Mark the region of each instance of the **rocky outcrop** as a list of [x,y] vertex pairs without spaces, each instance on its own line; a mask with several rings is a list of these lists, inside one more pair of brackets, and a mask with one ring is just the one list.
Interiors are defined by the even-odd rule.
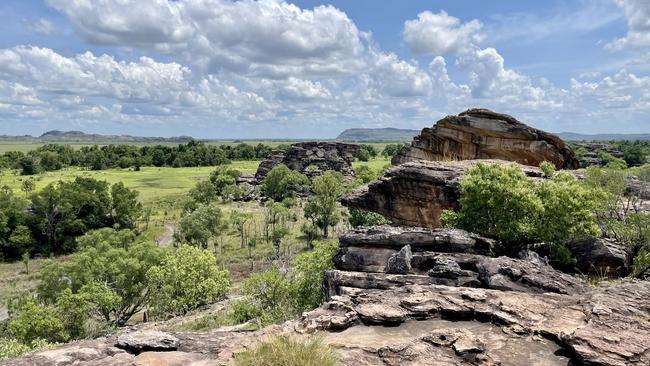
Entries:
[[629,247],[612,239],[587,237],[569,241],[566,246],[571,252],[576,259],[576,267],[583,273],[612,277],[626,276],[630,273],[632,264],[632,255]]
[[[490,289],[454,287],[430,284],[406,283],[386,288],[341,287],[340,295],[334,296],[319,309],[304,315],[299,324],[298,330],[309,331],[358,327],[362,324],[408,324],[425,319],[446,319],[455,321],[447,326],[430,327],[432,334],[421,328],[416,341],[397,347],[390,347],[392,339],[384,339],[380,346],[370,348],[369,352],[379,360],[395,358],[391,364],[419,364],[411,360],[424,360],[428,352],[443,353],[445,363],[425,362],[421,364],[434,365],[451,364],[494,365],[498,346],[490,346],[490,338],[496,334],[507,334],[513,344],[510,355],[516,359],[522,356],[532,357],[531,365],[567,365],[570,357],[575,364],[618,366],[640,366],[650,364],[650,304],[647,300],[650,295],[650,281],[630,281],[607,287],[591,289],[585,292],[570,294],[514,292]],[[562,361],[538,353],[539,342],[551,342],[564,349],[567,357]],[[457,337],[454,328],[466,328],[469,321],[480,329],[479,323],[490,323],[495,326],[494,333],[475,330],[462,334],[463,342],[454,347]],[[460,350],[472,349],[479,358],[463,361]],[[501,360],[501,365],[520,365],[522,361],[513,361]],[[443,347],[436,350],[430,346]],[[336,328],[328,328],[335,323]],[[337,333],[339,339],[343,333]]]
[[[468,160],[466,161],[450,161],[444,162],[422,161],[406,163],[390,169],[379,179],[354,191],[345,197],[341,201],[344,206],[372,211],[382,214],[396,224],[410,226],[441,227],[440,216],[442,211],[446,209],[457,210],[460,196],[460,182],[466,170],[478,164],[514,164],[503,160]],[[542,178],[542,172],[537,168],[525,166],[520,166],[526,175],[534,179]]]
[[470,109],[455,116],[448,116],[440,120],[431,128],[426,128],[417,136],[413,140],[410,146],[404,147],[392,160],[393,166],[416,160],[442,161],[447,160],[500,159],[517,162],[524,165],[537,166],[544,161],[552,162],[558,169],[576,169],[581,165],[571,150],[559,137],[528,126],[508,115],[496,113],[486,109]]
[[510,291],[535,292],[550,292],[568,294],[578,293],[585,290],[585,283],[580,278],[557,271],[543,263],[536,263],[504,257],[491,257],[495,241],[457,229],[434,229],[394,227],[384,225],[354,230],[345,234],[340,238],[339,251],[334,258],[335,267],[338,271],[328,272],[325,277],[325,287],[327,296],[340,295],[340,288],[350,287],[367,289],[374,288],[387,288],[413,283],[425,285],[432,284],[465,287],[480,287]]
[[255,176],[256,179],[259,183],[275,165],[283,164],[291,169],[299,172],[311,177],[319,175],[328,170],[332,170],[340,172],[345,176],[350,176],[354,175],[351,164],[355,155],[359,150],[359,145],[336,142],[299,142],[291,145],[288,150],[277,150],[272,153],[270,157],[260,163]]
[[620,151],[616,150],[613,146],[607,144],[597,143],[578,143],[576,142],[572,144],[580,163],[580,168],[585,168],[591,166],[604,166],[607,162],[603,157],[604,153],[610,155],[616,158],[623,158],[624,154]]
[[126,333],[118,336],[115,346],[129,352],[137,354],[148,351],[174,351],[178,348],[179,340],[175,337],[162,331],[145,331]]

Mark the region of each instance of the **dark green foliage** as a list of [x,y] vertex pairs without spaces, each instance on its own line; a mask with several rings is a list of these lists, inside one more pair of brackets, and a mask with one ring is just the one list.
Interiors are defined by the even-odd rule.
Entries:
[[226,164],[233,160],[260,160],[269,156],[272,150],[270,146],[260,143],[254,146],[245,143],[241,143],[234,146],[228,145],[219,146],[206,144],[202,142],[191,140],[186,144],[172,145],[148,145],[142,146],[122,144],[99,146],[85,146],[76,151],[68,145],[48,144],[31,151],[26,155],[20,152],[7,152],[0,156],[0,168],[20,169],[22,175],[32,175],[37,174],[41,171],[53,171],[69,166],[77,166],[97,170],[132,167],[136,170],[143,166],[174,167],[216,166]]
[[387,144],[382,151],[382,155],[385,157],[392,157],[395,155],[403,148],[404,144]]
[[350,214],[348,219],[350,224],[353,228],[379,225],[388,224],[390,221],[380,214],[355,208],[348,209]]
[[285,164],[278,164],[271,169],[264,178],[262,190],[267,197],[275,201],[282,201],[287,198],[295,197],[296,194],[307,192],[309,185],[309,180],[305,175],[290,169]]

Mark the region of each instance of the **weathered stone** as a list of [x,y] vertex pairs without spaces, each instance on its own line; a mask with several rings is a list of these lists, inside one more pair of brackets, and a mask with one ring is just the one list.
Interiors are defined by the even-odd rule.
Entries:
[[630,273],[631,269],[632,259],[631,253],[628,247],[611,239],[587,237],[570,241],[566,245],[576,259],[576,266],[581,272],[603,276],[624,276]]
[[131,353],[139,354],[139,353],[147,351],[175,351],[179,345],[179,339],[170,334],[158,331],[148,330],[146,331],[139,331],[122,334],[117,339],[115,346]]
[[427,274],[432,277],[456,279],[462,276],[463,272],[458,262],[448,257],[436,257],[434,261],[432,268],[427,271]]
[[134,362],[136,366],[191,366],[196,365],[197,361],[205,360],[205,356],[199,353],[190,353],[184,352],[172,351],[170,352],[144,352],[135,357]]
[[[466,170],[478,164],[516,164],[511,162],[500,160],[470,160],[466,161],[451,161],[439,162],[427,161],[409,162],[390,169],[379,179],[355,190],[340,201],[344,206],[376,212],[384,216],[399,225],[437,228],[442,226],[440,219],[442,211],[448,209],[455,210],[459,209],[460,187],[460,182]],[[523,172],[532,179],[541,179],[543,174],[539,169],[525,166],[520,166]]]
[[496,113],[486,109],[470,109],[455,116],[448,116],[439,121],[431,128],[424,128],[420,135],[416,136],[410,146],[404,147],[392,160],[393,166],[416,160],[429,160],[436,161],[449,160],[500,159],[513,161],[526,165],[537,166],[544,161],[552,162],[557,168],[570,169],[575,169],[579,168],[579,162],[569,147],[557,136],[528,126],[508,115]]
[[581,169],[591,166],[604,166],[607,162],[602,158],[602,154],[608,154],[617,158],[622,158],[625,156],[621,151],[617,150],[611,145],[599,143],[583,143],[576,142],[572,143],[574,149],[582,151],[582,154],[578,157]]
[[410,245],[406,245],[398,252],[389,257],[387,262],[386,269],[386,273],[401,274],[408,274],[411,269],[411,264],[412,254]]
[[332,170],[340,172],[345,176],[353,176],[354,174],[351,164],[355,155],[359,150],[359,145],[336,142],[303,142],[292,144],[287,151],[279,150],[273,152],[270,157],[260,163],[255,175],[256,181],[261,182],[269,171],[275,166],[282,163],[291,169],[299,172],[311,177],[319,175],[328,170]]
[[[647,300],[650,296],[650,281],[628,281],[607,287],[588,289],[584,292],[572,294],[534,293],[416,284],[405,280],[401,285],[387,288],[364,288],[342,287],[346,305],[354,311],[361,312],[376,324],[387,318],[389,323],[403,322],[409,319],[431,319],[436,318],[487,321],[504,328],[503,334],[522,334],[524,338],[522,346],[517,352],[525,352],[526,344],[535,348],[535,342],[544,342],[538,337],[525,337],[530,334],[537,334],[567,349],[578,364],[617,366],[627,365],[638,366],[650,364],[650,304]],[[424,336],[420,339],[436,347],[449,347],[459,353],[471,354],[490,353],[491,346],[482,347],[487,338],[476,336],[480,333],[474,329],[467,333],[442,329]],[[407,361],[410,354],[416,359],[420,353],[408,353],[399,352],[402,361]],[[303,321],[309,321],[311,313],[303,315]],[[502,360],[503,364],[518,364]],[[325,318],[324,314],[320,311],[319,318]],[[552,361],[542,359],[541,364]],[[458,343],[465,336],[465,340]]]

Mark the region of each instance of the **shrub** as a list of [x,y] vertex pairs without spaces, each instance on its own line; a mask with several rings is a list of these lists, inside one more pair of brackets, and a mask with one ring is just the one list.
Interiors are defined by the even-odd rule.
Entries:
[[[595,212],[605,206],[608,196],[602,189],[595,187],[587,187],[574,177],[564,173],[555,174],[552,178],[540,183],[535,183],[526,177],[516,165],[505,166],[480,164],[468,171],[461,183],[460,209],[457,213],[443,212],[442,221],[447,225],[458,227],[500,240],[504,246],[504,251],[508,253],[518,250],[518,245],[536,241],[544,241],[561,245],[569,239],[576,237],[600,234]],[[558,253],[563,253],[562,248],[556,248]]]
[[149,283],[149,291],[153,294],[150,301],[154,314],[163,315],[180,315],[224,296],[230,288],[229,272],[218,269],[214,254],[198,248],[185,245],[174,251],[166,253],[160,265],[152,267],[147,273],[147,279]]
[[12,317],[8,324],[7,329],[8,334],[15,339],[25,344],[29,344],[38,339],[43,339],[52,342],[63,342],[69,339],[69,335],[65,331],[63,322],[55,310],[51,308],[37,304],[33,301],[29,300],[18,307],[16,316]]
[[352,208],[348,210],[350,214],[348,219],[350,224],[353,228],[386,224],[390,222],[390,221],[380,214],[355,208]]
[[274,338],[269,341],[258,344],[251,349],[240,353],[235,356],[235,364],[241,366],[332,366],[336,364],[337,360],[335,353],[318,338],[314,338],[306,340],[301,340],[294,338],[283,336]]
[[322,285],[324,271],[334,268],[332,259],[338,249],[337,243],[333,241],[325,241],[323,242],[315,242],[313,246],[313,250],[299,254],[293,261],[294,266],[292,272],[293,291],[296,299],[297,311],[299,312],[311,310],[319,306],[323,299]]
[[11,338],[0,338],[0,362],[6,360],[13,358],[19,357],[28,353],[42,350],[50,348],[55,346],[56,344],[48,342],[42,339],[36,339],[29,343],[23,343],[15,339]]

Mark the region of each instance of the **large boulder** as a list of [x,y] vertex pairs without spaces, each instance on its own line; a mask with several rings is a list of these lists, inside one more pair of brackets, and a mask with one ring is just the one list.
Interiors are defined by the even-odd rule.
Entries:
[[[409,162],[390,169],[378,180],[357,189],[342,199],[342,204],[348,207],[377,212],[390,219],[394,223],[400,225],[430,227],[435,228],[441,226],[440,217],[443,210],[448,209],[456,210],[459,206],[460,190],[460,182],[466,170],[478,164],[516,164],[511,162],[500,160],[468,160],[464,161],[447,161],[443,162],[425,161]],[[521,165],[522,169],[526,175],[534,179],[541,179],[543,173],[537,168]]]
[[431,128],[426,128],[422,130],[421,134],[415,137],[410,146],[405,147],[393,157],[392,164],[396,165],[415,160],[430,160],[434,161],[453,160],[489,159],[499,159],[517,162],[526,165],[537,166],[544,161],[552,162],[559,169],[579,169],[580,163],[571,150],[560,138],[554,135],[528,126],[508,115],[496,113],[486,109],[470,109],[455,116],[448,116],[440,120]]
[[572,240],[567,243],[567,247],[576,259],[576,266],[581,272],[591,274],[610,277],[615,276],[625,276],[629,274],[631,270],[632,260],[632,255],[629,247],[612,239],[602,238],[587,237]]
[[351,163],[353,162],[354,156],[359,150],[359,146],[354,144],[335,142],[312,141],[314,142],[303,142],[292,144],[288,150],[276,150],[265,160],[261,162],[256,172],[255,177],[258,182],[262,181],[268,172],[275,166],[282,163],[291,169],[299,172],[311,177],[321,174],[328,170],[332,170],[340,172],[345,176],[350,176],[354,175]]

